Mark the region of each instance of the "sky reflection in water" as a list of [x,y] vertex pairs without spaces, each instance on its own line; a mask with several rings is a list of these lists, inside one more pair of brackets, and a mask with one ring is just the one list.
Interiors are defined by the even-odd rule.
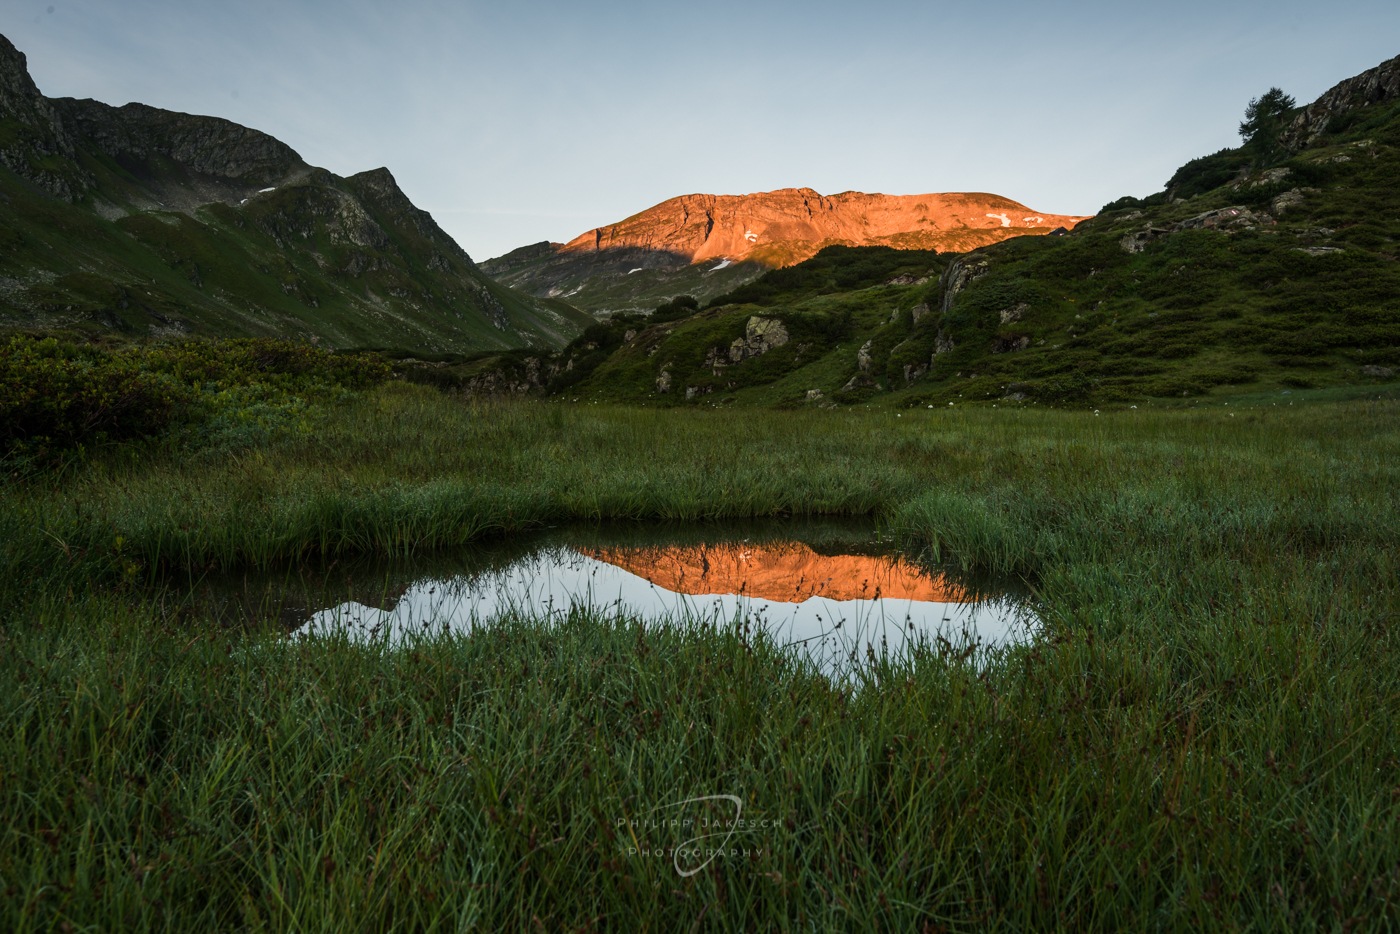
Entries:
[[999,645],[1028,638],[1035,626],[1034,616],[1019,602],[1007,597],[972,596],[962,585],[900,557],[853,554],[827,555],[799,542],[768,541],[630,547],[554,545],[543,547],[502,567],[467,575],[416,581],[383,608],[350,601],[315,613],[298,634],[307,635],[344,631],[361,638],[397,639],[409,633],[463,630],[514,611],[558,621],[574,607],[588,607],[677,625],[730,625],[737,621],[764,628],[780,644],[797,644],[828,672],[885,651],[897,655],[914,639],[945,639],[955,647]]

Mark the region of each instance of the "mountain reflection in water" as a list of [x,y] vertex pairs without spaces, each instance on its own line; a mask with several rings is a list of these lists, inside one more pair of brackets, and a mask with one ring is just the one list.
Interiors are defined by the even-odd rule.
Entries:
[[578,548],[579,553],[626,570],[672,592],[695,595],[741,594],[772,601],[800,603],[818,595],[834,601],[883,599],[944,603],[967,603],[970,599],[965,588],[898,557],[858,555],[821,555],[803,542],[770,542],[761,544],[733,543],[632,548]]
[[828,672],[877,654],[902,652],[911,641],[945,640],[954,646],[1002,644],[1027,637],[1035,620],[1011,598],[976,599],[962,586],[901,557],[854,554],[823,555],[802,542],[765,541],[629,547],[556,545],[536,550],[505,565],[467,575],[420,580],[407,587],[391,607],[383,609],[351,601],[317,612],[298,632],[303,635],[345,632],[357,637],[393,640],[415,632],[461,631],[510,613],[557,621],[578,607],[677,625],[746,623],[764,629],[779,644],[798,645]]

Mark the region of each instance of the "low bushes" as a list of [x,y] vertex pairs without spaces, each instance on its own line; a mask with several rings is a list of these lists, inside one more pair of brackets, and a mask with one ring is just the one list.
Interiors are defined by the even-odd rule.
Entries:
[[264,406],[333,387],[360,389],[385,381],[392,373],[386,362],[363,354],[339,354],[299,342],[255,339],[216,341],[193,340],[161,344],[92,344],[52,336],[14,335],[0,345],[0,453],[43,457],[54,452],[107,442],[156,437],[179,425],[225,416],[243,400],[252,399]]

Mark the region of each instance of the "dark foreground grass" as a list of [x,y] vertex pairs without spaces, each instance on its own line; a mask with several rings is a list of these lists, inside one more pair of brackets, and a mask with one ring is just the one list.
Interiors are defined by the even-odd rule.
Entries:
[[[1394,635],[1400,600],[1400,438],[1393,401],[1201,412],[666,413],[543,406],[462,409],[435,395],[390,386],[325,413],[317,432],[217,456],[153,450],[123,454],[10,489],[0,513],[4,550],[0,866],[6,927],[362,929],[460,927],[928,929],[1303,929],[1396,926],[1400,899],[1400,656]],[[470,636],[374,647],[215,628],[154,583],[161,573],[275,564],[314,553],[405,553],[571,518],[701,518],[805,512],[880,514],[907,542],[981,569],[1025,575],[1043,603],[1044,637],[981,665],[931,648],[837,685],[742,629],[677,630],[584,613],[555,628],[516,618]],[[704,865],[683,844],[704,832],[726,852]]]

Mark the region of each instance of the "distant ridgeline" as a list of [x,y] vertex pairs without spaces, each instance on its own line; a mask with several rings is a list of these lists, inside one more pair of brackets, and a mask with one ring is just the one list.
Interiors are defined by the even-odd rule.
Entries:
[[403,194],[386,168],[343,178],[306,164],[290,147],[264,134],[221,119],[168,112],[139,104],[116,108],[93,100],[45,99],[28,75],[25,57],[0,35],[0,326],[119,331],[131,335],[269,336],[310,338],[332,347],[382,347],[414,352],[462,352],[519,347],[559,347],[593,320],[570,306],[518,293],[485,277],[461,248]]
[[[1302,109],[1276,88],[1250,104],[1242,130],[1246,143],[1183,165],[1158,195],[1118,199],[1062,237],[1017,237],[957,256],[884,247],[827,248],[805,262],[768,273],[705,303],[687,298],[665,303],[651,316],[623,314],[591,328],[560,355],[502,357],[434,375],[479,392],[534,391],[574,397],[685,405],[757,402],[798,406],[856,402],[887,394],[895,404],[928,405],[982,401],[1006,404],[1080,404],[1233,392],[1392,382],[1400,370],[1400,63],[1400,57],[1342,83]],[[565,248],[534,249],[545,265],[576,254],[577,242]],[[608,231],[595,231],[596,255],[605,255]]]
[[503,282],[536,295],[561,298],[597,314],[646,310],[679,293],[705,301],[750,281],[770,269],[789,266],[810,258],[829,245],[888,247],[958,253],[1014,237],[1070,230],[1084,217],[1042,214],[1004,197],[986,193],[937,193],[899,196],[853,192],[825,196],[804,187],[737,196],[698,194],[671,199],[617,223],[585,232],[566,244],[537,243],[481,264],[483,269]]

